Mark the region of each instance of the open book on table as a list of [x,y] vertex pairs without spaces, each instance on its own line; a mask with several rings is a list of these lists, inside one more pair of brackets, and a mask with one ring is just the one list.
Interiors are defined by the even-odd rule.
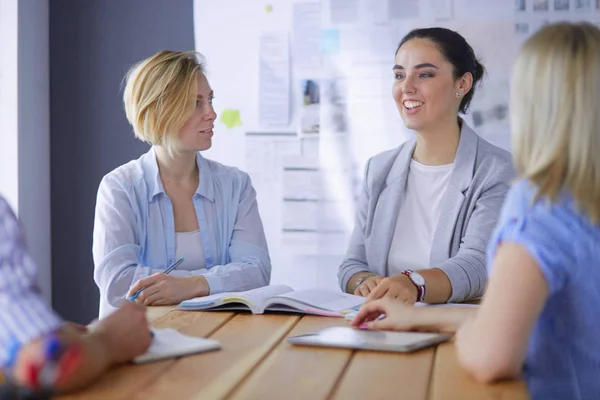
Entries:
[[307,289],[295,291],[290,287],[283,285],[271,285],[243,292],[229,292],[186,300],[179,304],[178,310],[248,310],[255,314],[262,314],[266,311],[286,312],[338,317],[351,310],[360,307],[364,302],[364,298],[339,291],[322,289]]

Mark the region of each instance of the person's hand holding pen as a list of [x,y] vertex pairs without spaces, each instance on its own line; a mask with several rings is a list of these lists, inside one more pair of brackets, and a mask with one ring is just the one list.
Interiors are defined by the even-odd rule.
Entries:
[[191,298],[205,296],[209,294],[209,288],[208,283],[202,275],[183,277],[176,277],[168,274],[184,259],[181,259],[163,272],[159,272],[139,280],[131,287],[126,296],[128,300],[148,306],[154,306],[178,304],[183,301]]
[[113,365],[129,361],[147,350],[151,342],[151,334],[146,318],[144,307],[126,301],[122,306],[113,313],[90,326],[87,334],[66,326],[51,334],[34,340],[23,347],[16,354],[12,376],[16,383],[34,390],[49,389],[53,391],[64,392],[79,388],[96,378],[108,368]]
[[[184,261],[184,257],[181,257],[180,259],[175,262],[164,271],[160,273],[167,275],[171,273],[178,266]],[[135,301],[140,295],[146,287],[147,286],[142,286],[142,287],[130,295],[129,292],[127,296],[128,300],[129,301]]]
[[118,310],[106,317],[101,319],[89,327],[90,335],[100,336],[103,340],[106,348],[109,352],[112,363],[121,363],[129,361],[135,357],[145,352],[149,346],[153,336],[148,324],[146,317],[146,308],[142,306],[128,302],[124,302]]

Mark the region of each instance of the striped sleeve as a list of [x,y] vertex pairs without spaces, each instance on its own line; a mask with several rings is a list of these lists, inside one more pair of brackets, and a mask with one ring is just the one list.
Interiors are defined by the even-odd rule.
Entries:
[[37,277],[34,263],[27,249],[22,231],[18,220],[5,200],[0,196],[0,366],[5,366],[10,359],[11,348],[16,348],[43,334],[56,330],[62,322],[58,315],[54,313],[41,296],[36,281]]

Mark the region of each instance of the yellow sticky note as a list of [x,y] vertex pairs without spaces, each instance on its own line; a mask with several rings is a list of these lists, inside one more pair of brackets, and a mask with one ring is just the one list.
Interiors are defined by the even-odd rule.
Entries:
[[226,128],[229,129],[242,125],[242,122],[240,116],[239,110],[235,109],[224,109],[221,114],[220,122],[225,124]]

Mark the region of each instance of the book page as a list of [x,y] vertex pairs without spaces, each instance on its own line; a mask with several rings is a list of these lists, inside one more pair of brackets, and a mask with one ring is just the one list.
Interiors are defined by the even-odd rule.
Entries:
[[460,303],[451,303],[431,304],[419,302],[418,302],[413,305],[416,306],[420,307],[437,308],[476,308],[480,306],[478,304]]
[[[284,294],[278,296],[275,298],[284,298],[293,300],[302,304],[325,310],[339,312],[357,307],[364,303],[365,298],[331,290],[332,291],[321,289],[306,289]],[[270,302],[273,303],[273,297]]]
[[[420,302],[417,302],[413,304],[415,307],[438,308],[476,308],[480,306],[476,304],[458,303],[450,303],[432,304]],[[345,320],[351,320],[355,317],[359,310],[354,310],[344,314]],[[384,314],[379,317],[383,319]]]
[[242,301],[247,302],[254,306],[261,306],[265,299],[269,297],[278,295],[293,291],[293,289],[284,285],[270,285],[247,291],[239,292],[228,292],[211,295],[203,297],[199,297],[188,300],[181,303],[182,306],[188,307],[196,305],[203,305],[210,306],[212,303],[216,305],[236,301]]
[[265,300],[270,297],[275,296],[293,291],[293,289],[284,285],[270,285],[243,292],[224,293],[223,302],[227,302],[234,301],[239,299],[249,301],[251,305],[262,309]]

